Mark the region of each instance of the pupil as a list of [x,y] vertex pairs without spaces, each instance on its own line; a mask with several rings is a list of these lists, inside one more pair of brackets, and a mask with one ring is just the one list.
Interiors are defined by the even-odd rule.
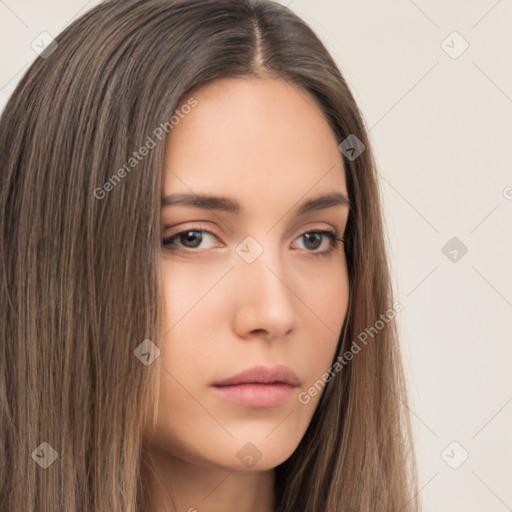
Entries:
[[[310,237],[316,237],[317,239],[317,243],[320,239],[320,234],[318,233],[308,233],[305,235],[307,241],[310,241]],[[316,244],[312,244],[315,246],[313,247],[308,247],[312,249],[317,249],[319,245],[318,243]]]
[[[202,239],[202,237],[198,231],[192,231],[194,230],[186,232],[183,236],[182,234],[182,241],[183,243],[183,238],[184,236],[186,242],[192,242],[192,245],[188,247],[196,247],[201,243]],[[194,235],[190,236],[188,236],[192,233]],[[198,235],[198,237],[195,236]]]

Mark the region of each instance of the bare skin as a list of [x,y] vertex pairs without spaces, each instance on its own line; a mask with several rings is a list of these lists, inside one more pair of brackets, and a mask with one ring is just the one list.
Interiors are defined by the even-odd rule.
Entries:
[[[349,213],[348,205],[338,204],[297,215],[299,207],[308,200],[333,191],[348,196],[342,157],[335,137],[314,98],[305,91],[286,82],[272,79],[234,78],[220,80],[192,92],[199,104],[172,129],[167,140],[163,198],[175,193],[204,194],[227,197],[240,203],[241,214],[184,205],[163,205],[161,216],[162,240],[173,240],[172,245],[162,248],[161,265],[165,305],[164,336],[160,344],[162,372],[157,429],[147,436],[156,474],[148,476],[148,491],[155,506],[152,511],[165,512],[174,510],[167,503],[170,495],[181,512],[274,512],[274,468],[290,457],[305,434],[322,393],[318,392],[306,405],[298,400],[331,366],[348,305],[349,289],[346,259],[342,242],[335,242],[333,252],[325,253],[332,246],[328,235],[303,235],[315,230],[335,230],[342,238]],[[256,407],[234,402],[218,394],[210,384],[256,366],[288,365],[301,381],[286,399],[277,405]]]

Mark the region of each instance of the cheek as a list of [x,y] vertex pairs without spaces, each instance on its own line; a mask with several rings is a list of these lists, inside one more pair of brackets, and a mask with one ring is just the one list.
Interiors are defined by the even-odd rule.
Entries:
[[152,444],[168,453],[193,463],[203,464],[205,459],[212,460],[222,459],[221,449],[213,450],[208,446],[213,438],[222,437],[223,432],[214,432],[218,425],[215,420],[215,411],[210,412],[211,406],[205,401],[205,389],[213,368],[221,365],[219,350],[216,342],[218,338],[217,331],[221,324],[221,318],[217,309],[219,305],[215,298],[214,290],[207,294],[212,287],[212,278],[206,279],[197,277],[206,273],[173,272],[172,279],[168,272],[164,272],[165,306],[161,345],[160,366],[161,370],[160,385],[159,412],[156,431],[152,436]]
[[[226,315],[221,310],[226,302],[218,296],[223,287],[218,277],[226,273],[225,265],[213,269],[211,265],[207,267],[198,262],[176,265],[165,261],[162,267],[164,301],[164,313],[161,344],[161,371],[160,406],[161,424],[176,432],[194,417],[204,422],[205,412],[201,405],[213,368],[222,367],[223,355],[219,348],[220,332],[226,332]],[[193,434],[193,426],[189,431]]]
[[338,338],[346,315],[349,299],[349,282],[348,271],[345,256],[341,254],[340,258],[336,258],[333,264],[311,265],[310,270],[304,270],[299,274],[294,276],[294,291],[298,296],[304,307],[300,307],[301,320],[308,330],[314,329],[322,339],[327,340],[333,337]]
[[219,310],[225,302],[219,295],[222,289],[222,284],[219,280],[226,271],[226,265],[208,266],[196,262],[192,262],[188,264],[176,265],[169,263],[162,264],[162,271],[164,302],[164,314],[162,330],[162,345],[165,352],[165,363],[168,368],[181,373],[192,366],[199,372],[207,364],[211,365],[215,363],[209,359],[211,355],[217,348],[216,342],[217,334],[222,329],[222,322],[226,320]]
[[329,371],[334,361],[341,331],[347,312],[349,300],[349,281],[345,258],[344,256],[339,265],[335,266],[335,271],[329,273],[329,279],[324,275],[317,275],[302,283],[300,296],[305,308],[301,308],[301,325],[304,331],[300,337],[300,344],[297,348],[303,360],[308,362],[305,368],[307,378],[301,390],[307,392],[310,387],[315,385],[319,389],[310,395],[310,404],[316,405],[320,398],[325,385],[318,384],[324,374]]

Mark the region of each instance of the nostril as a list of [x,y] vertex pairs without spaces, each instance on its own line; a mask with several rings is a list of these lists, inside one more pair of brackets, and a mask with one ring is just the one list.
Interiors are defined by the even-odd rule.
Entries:
[[262,334],[266,334],[264,335],[268,334],[266,330],[262,329],[257,329],[250,332],[253,334],[260,335]]

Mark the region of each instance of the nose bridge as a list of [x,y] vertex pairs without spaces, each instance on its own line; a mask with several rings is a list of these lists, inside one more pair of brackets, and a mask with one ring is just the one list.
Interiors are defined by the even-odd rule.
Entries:
[[262,243],[258,242],[254,237],[249,236],[238,246],[236,251],[239,257],[237,264],[243,282],[249,286],[252,290],[259,288],[262,292],[283,295],[285,286],[281,280],[284,277],[283,272],[284,268],[281,256],[277,247],[272,247],[269,242],[270,236]]
[[248,236],[236,248],[237,255],[235,264],[238,282],[242,284],[236,290],[238,305],[246,311],[251,319],[251,329],[263,329],[270,332],[275,330],[274,334],[282,335],[292,327],[296,314],[293,294],[290,288],[294,288],[286,281],[289,279],[278,244],[271,244],[271,237],[266,237],[262,244],[253,237]]

